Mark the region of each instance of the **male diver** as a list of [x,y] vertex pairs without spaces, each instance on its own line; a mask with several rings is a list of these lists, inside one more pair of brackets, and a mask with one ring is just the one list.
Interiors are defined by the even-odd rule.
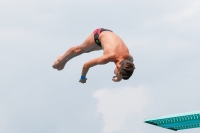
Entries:
[[91,34],[89,36],[83,43],[77,46],[72,47],[67,50],[65,54],[59,56],[52,66],[53,68],[58,70],[62,70],[67,62],[74,57],[81,55],[81,54],[90,52],[98,50],[104,50],[104,51],[103,55],[97,58],[91,60],[87,62],[83,65],[81,77],[79,81],[79,82],[84,83],[86,83],[87,77],[86,79],[86,75],[89,69],[90,68],[96,65],[101,65],[105,64],[109,62],[114,62],[116,66],[115,70],[114,71],[115,77],[114,75],[112,79],[114,82],[118,82],[122,80],[122,79],[126,80],[130,78],[135,68],[135,66],[133,62],[133,57],[131,56],[127,47],[121,38],[116,34],[110,30],[102,28],[98,28]]

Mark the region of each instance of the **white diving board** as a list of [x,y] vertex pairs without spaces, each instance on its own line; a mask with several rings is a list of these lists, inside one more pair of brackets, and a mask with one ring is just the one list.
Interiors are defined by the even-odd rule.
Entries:
[[198,128],[200,127],[200,111],[195,111],[197,112],[191,112],[179,114],[165,116],[154,118],[149,119],[145,119],[144,122],[150,124],[164,128],[176,131],[185,129]]

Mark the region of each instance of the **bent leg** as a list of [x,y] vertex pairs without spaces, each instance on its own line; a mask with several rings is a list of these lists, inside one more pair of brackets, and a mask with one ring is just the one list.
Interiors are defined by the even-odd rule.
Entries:
[[[98,46],[95,47],[89,50],[84,52],[84,53],[88,53],[93,51],[102,50],[102,48]],[[62,65],[61,65],[56,69],[61,70],[62,70],[68,61],[69,60],[65,60]],[[76,55],[77,57],[78,55],[78,54]],[[81,54],[79,54],[79,55],[80,55]],[[60,55],[60,57],[61,57],[61,56]],[[75,56],[74,55],[74,57],[75,57]]]
[[54,61],[53,68],[60,70],[62,70],[67,62],[71,59],[82,54],[83,53],[87,53],[87,52],[92,50],[93,51],[92,49],[97,49],[96,46],[97,46],[95,42],[94,41],[94,37],[93,32],[82,44],[74,47],[71,47],[71,48],[67,50],[65,54],[59,57],[58,58],[56,61],[55,63]]
[[[88,51],[87,51],[83,53],[88,53],[93,51],[102,50],[102,48],[98,46],[97,46],[93,48]],[[65,60],[62,65],[61,65],[56,69],[61,70],[62,70],[68,61],[69,60]],[[76,56],[78,56],[77,54]],[[60,57],[61,57],[61,56],[60,55]],[[75,57],[75,56],[74,55],[74,57]]]
[[98,46],[96,46],[93,48],[85,52],[88,53],[93,51],[102,50],[102,47],[101,47],[97,45]]

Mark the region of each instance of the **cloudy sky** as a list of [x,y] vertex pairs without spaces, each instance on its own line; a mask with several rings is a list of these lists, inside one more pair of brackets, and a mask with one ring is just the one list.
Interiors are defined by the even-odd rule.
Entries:
[[[200,62],[200,0],[169,0],[165,1],[157,0],[84,0],[86,1],[75,0],[0,0],[0,132],[3,133],[150,133],[170,133],[171,131],[143,123],[144,119],[159,116],[200,110],[199,96],[200,92],[199,88]],[[102,55],[102,51],[95,52],[84,54],[69,61],[64,70],[60,71],[56,71],[51,67],[58,55],[62,54],[69,48],[75,45],[79,45],[92,31],[100,27],[107,28],[112,30],[122,38],[127,45],[134,58],[136,69],[133,75],[128,81],[124,81],[117,83],[112,82],[113,71],[115,67],[113,63],[108,64],[91,68],[87,76],[88,79],[86,84],[78,83],[84,62]],[[199,133],[200,129],[184,130],[183,133]]]

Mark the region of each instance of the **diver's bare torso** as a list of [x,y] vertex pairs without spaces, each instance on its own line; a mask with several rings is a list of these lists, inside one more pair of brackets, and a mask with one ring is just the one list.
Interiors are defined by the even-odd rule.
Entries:
[[99,39],[102,45],[102,47],[104,51],[104,55],[108,55],[110,60],[110,62],[118,62],[120,60],[126,59],[131,61],[132,60],[132,56],[129,53],[129,51],[127,47],[121,38],[113,32],[107,31],[102,32],[99,36]]

